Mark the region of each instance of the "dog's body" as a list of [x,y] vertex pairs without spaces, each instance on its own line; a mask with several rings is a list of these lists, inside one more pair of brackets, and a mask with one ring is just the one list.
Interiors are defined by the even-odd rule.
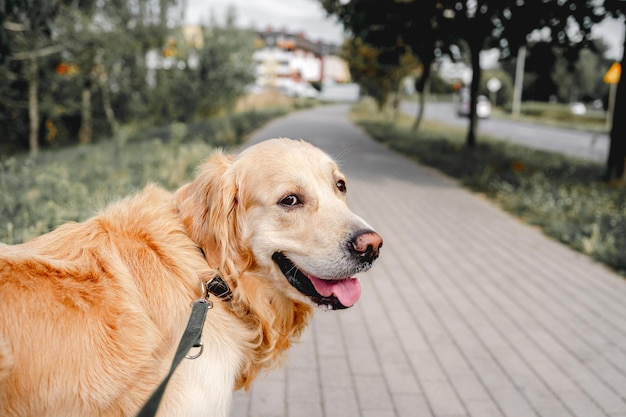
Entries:
[[68,224],[20,246],[0,245],[0,416],[134,416],[166,374],[190,313],[190,303],[201,297],[202,284],[218,274],[230,285],[234,297],[229,303],[212,296],[213,307],[208,313],[203,332],[204,351],[197,360],[184,360],[170,381],[158,413],[162,416],[227,416],[233,388],[247,388],[260,370],[274,366],[307,324],[315,305],[344,308],[354,304],[360,293],[358,281],[348,276],[369,269],[383,240],[345,206],[345,180],[333,161],[319,150],[303,142],[279,139],[253,146],[234,159],[218,153],[202,166],[196,179],[172,193],[151,185],[134,197],[118,202],[85,223]]

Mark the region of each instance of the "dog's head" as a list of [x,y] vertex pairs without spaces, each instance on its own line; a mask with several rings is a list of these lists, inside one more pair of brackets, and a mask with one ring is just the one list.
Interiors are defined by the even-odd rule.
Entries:
[[288,298],[332,309],[351,307],[360,296],[360,285],[354,274],[368,270],[378,255],[383,239],[363,220],[347,208],[348,183],[335,162],[325,153],[306,142],[287,139],[273,139],[254,145],[235,157],[217,153],[201,166],[197,178],[177,192],[178,206],[184,223],[191,237],[204,251],[210,265],[221,270],[228,280],[235,280],[247,270],[263,271],[260,275],[270,283],[274,291],[282,291]]

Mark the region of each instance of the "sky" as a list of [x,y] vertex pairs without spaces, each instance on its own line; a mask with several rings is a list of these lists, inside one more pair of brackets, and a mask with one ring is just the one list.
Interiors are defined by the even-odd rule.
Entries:
[[611,58],[619,61],[621,58],[624,40],[624,24],[622,20],[607,19],[601,24],[594,27],[594,35],[604,38],[610,46],[610,50],[608,52],[608,56]]
[[238,25],[247,28],[252,27],[259,30],[265,30],[268,26],[275,30],[285,30],[289,32],[304,32],[305,36],[312,41],[320,40],[328,43],[341,44],[343,40],[343,28],[334,19],[327,16],[319,1],[315,0],[187,0],[186,20],[191,23],[207,23],[212,13],[219,22],[223,21],[229,6],[234,6],[236,11]]
[[[303,32],[307,38],[314,42],[320,40],[328,43],[341,44],[343,40],[343,29],[334,18],[327,16],[318,0],[185,0],[187,4],[186,20],[190,23],[208,23],[212,13],[218,21],[223,21],[229,6],[233,6],[238,14],[237,22],[241,27],[263,30],[269,27],[275,30],[285,29],[289,32]],[[594,33],[605,38],[611,47],[609,57],[616,60],[621,58],[624,35],[624,24],[620,21],[609,21],[594,28]]]

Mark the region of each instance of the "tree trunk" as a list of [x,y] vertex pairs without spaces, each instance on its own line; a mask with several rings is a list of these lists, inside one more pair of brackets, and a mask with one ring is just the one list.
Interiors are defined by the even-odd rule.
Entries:
[[466,146],[469,148],[474,148],[476,144],[477,118],[476,108],[478,92],[481,77],[480,56],[480,43],[476,44],[475,42],[470,42],[469,48],[470,47],[472,71],[472,79],[470,85],[470,115],[469,113],[470,122],[466,142]]
[[26,75],[28,82],[29,121],[30,125],[29,140],[29,151],[32,156],[38,155],[39,149],[38,139],[39,135],[39,118],[40,120],[38,101],[38,89],[39,73],[38,59],[62,51],[63,47],[60,45],[53,45],[32,51],[18,52],[11,55],[11,60],[18,61],[29,61],[28,69]]
[[415,118],[414,122],[412,125],[411,129],[413,133],[417,133],[421,124],[424,115],[426,102],[426,98],[428,94],[430,81],[427,81],[426,85],[422,91],[419,95],[418,111]]
[[522,94],[523,86],[524,74],[526,51],[526,46],[520,46],[517,56],[516,65],[514,85],[513,99],[512,108],[512,115],[516,117],[520,115],[521,111]]
[[91,90],[89,84],[83,88],[82,92],[81,109],[81,125],[79,133],[79,144],[86,144],[91,143],[92,139],[93,131],[93,120],[92,115],[91,94]]
[[394,122],[397,121],[398,118],[400,114],[400,106],[403,86],[402,82],[399,81],[397,84],[395,93],[393,97],[392,103],[392,107],[393,115],[392,115]]
[[107,120],[111,128],[113,137],[117,136],[119,129],[119,124],[116,119],[114,111],[112,107],[111,101],[110,94],[106,81],[106,75],[100,75],[98,79],[98,84],[100,88],[102,96],[103,106],[104,112]]
[[38,95],[38,63],[36,57],[32,57],[30,61],[28,78],[29,94],[29,120],[30,124],[29,141],[29,150],[31,156],[37,156],[39,149],[38,141],[39,131],[39,118]]
[[424,62],[424,67],[423,72],[418,83],[416,83],[416,90],[419,95],[419,101],[418,112],[416,116],[415,120],[412,126],[412,132],[415,133],[417,132],[421,123],[423,119],[425,108],[426,102],[426,98],[429,92],[430,83],[431,67],[431,61],[427,61],[429,62]]
[[604,181],[613,181],[618,180],[623,177],[625,169],[626,147],[626,119],[620,116],[626,114],[626,77],[623,72],[626,68],[626,36],[623,44],[625,48],[621,60],[622,74],[618,83],[615,100],[614,112],[613,114],[617,117],[613,117],[612,126],[610,133],[610,144]]

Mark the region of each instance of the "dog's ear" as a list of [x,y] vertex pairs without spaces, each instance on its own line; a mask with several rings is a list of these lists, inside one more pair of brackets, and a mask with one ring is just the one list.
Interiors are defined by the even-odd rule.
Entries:
[[232,157],[226,155],[221,152],[217,152],[201,165],[195,179],[178,190],[175,196],[180,217],[191,239],[202,248],[204,252],[210,267],[217,268],[226,276],[231,276],[236,270],[235,266],[243,262],[245,250],[241,246],[240,210],[237,196],[238,192],[235,172],[231,169]]

